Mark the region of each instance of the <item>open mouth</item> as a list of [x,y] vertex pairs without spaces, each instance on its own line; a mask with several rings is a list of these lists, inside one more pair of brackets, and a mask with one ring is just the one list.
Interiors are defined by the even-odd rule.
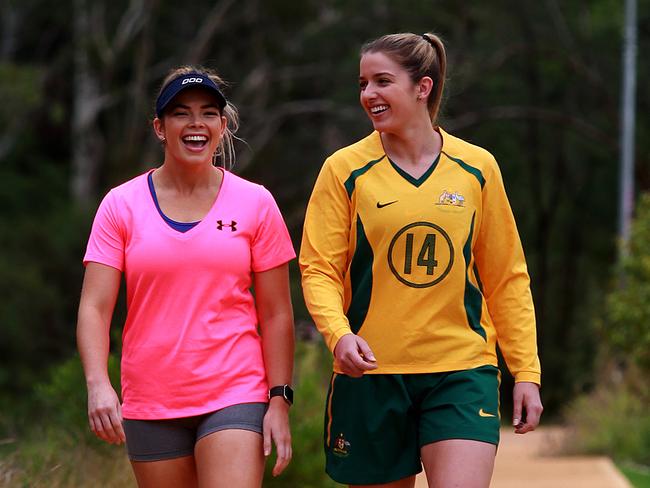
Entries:
[[378,115],[386,111],[390,107],[387,105],[379,105],[371,107],[370,108],[370,112],[374,115]]
[[192,149],[201,149],[207,144],[208,140],[207,136],[201,135],[187,135],[182,138],[183,143],[187,146]]

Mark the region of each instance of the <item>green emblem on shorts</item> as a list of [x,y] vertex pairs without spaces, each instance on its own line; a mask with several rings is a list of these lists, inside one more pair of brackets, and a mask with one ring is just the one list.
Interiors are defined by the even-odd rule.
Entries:
[[343,436],[343,433],[340,433],[336,439],[334,443],[333,453],[340,457],[347,457],[349,453],[350,446],[350,442],[346,441]]

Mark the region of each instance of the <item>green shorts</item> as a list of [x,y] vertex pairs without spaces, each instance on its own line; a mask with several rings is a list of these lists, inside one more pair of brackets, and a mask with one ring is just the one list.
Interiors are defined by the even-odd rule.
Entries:
[[347,484],[373,484],[386,483],[416,474],[421,471],[420,447],[434,442],[451,439],[465,439],[481,441],[497,445],[499,441],[499,394],[500,374],[498,368],[490,365],[469,370],[422,374],[367,374],[359,378],[333,373],[327,397],[324,437],[327,473],[337,482]]

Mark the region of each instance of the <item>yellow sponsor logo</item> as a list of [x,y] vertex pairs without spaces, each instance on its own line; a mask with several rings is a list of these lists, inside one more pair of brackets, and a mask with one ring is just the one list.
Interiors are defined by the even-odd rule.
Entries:
[[479,416],[484,417],[497,417],[493,414],[491,414],[486,412],[481,408],[479,411]]

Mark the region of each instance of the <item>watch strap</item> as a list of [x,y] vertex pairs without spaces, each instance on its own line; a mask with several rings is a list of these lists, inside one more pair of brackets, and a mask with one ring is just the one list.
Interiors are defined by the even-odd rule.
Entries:
[[275,386],[269,389],[269,399],[276,396],[282,396],[289,405],[293,405],[293,390],[289,385],[285,384],[286,385],[281,385]]

